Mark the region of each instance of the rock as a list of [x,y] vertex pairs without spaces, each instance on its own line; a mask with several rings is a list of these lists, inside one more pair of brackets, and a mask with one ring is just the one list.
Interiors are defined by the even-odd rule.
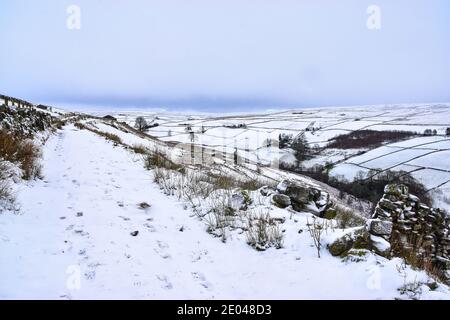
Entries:
[[291,200],[287,195],[281,194],[276,194],[272,196],[272,203],[276,205],[277,207],[281,208],[285,208],[291,205]]
[[268,196],[275,193],[275,192],[276,191],[271,188],[267,186],[264,186],[259,189],[260,194],[264,196]]
[[136,236],[139,234],[139,231],[134,231],[130,233],[130,235],[135,237]]
[[392,222],[378,219],[367,220],[369,221],[367,223],[369,230],[370,233],[378,236],[389,236],[392,232],[393,224]]
[[332,244],[328,245],[328,249],[333,256],[339,256],[343,254],[352,248],[354,241],[351,235],[347,234],[335,240]]
[[287,196],[290,198],[292,207],[295,211],[304,211],[312,213],[317,216],[321,217],[333,204],[330,200],[330,197],[328,193],[321,190],[303,185],[299,183],[288,180],[284,180],[278,184],[277,188],[278,192]]
[[152,206],[147,203],[148,202],[143,202],[139,204],[138,203],[138,207],[141,209],[145,209],[143,210],[147,209],[151,207]]
[[389,211],[396,211],[394,210],[398,207],[395,204],[390,201],[386,199],[381,199],[378,204],[382,209]]
[[400,197],[403,195],[408,195],[409,193],[408,187],[402,184],[389,184],[385,186],[384,193],[390,195],[397,196],[395,197]]
[[384,257],[389,257],[391,249],[391,247],[390,243],[383,238],[377,236],[371,235],[370,238],[371,245],[375,252],[380,255]]
[[284,194],[291,198],[291,202],[293,202],[301,204],[306,204],[311,200],[310,197],[310,191],[308,187],[304,186],[302,186],[289,180],[284,180],[278,184],[277,189],[281,194]]
[[83,212],[77,212],[76,215],[78,217],[82,217],[83,216]]
[[368,249],[370,246],[369,238],[370,236],[366,228],[365,227],[361,227],[354,230],[335,240],[332,244],[328,245],[328,249],[333,256],[338,256],[342,255],[351,249]]

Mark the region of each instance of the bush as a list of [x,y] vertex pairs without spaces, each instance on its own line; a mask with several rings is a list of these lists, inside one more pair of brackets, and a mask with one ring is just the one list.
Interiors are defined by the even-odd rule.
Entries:
[[246,232],[247,238],[247,243],[253,247],[257,250],[262,251],[272,246],[278,249],[283,248],[283,234],[275,221],[271,219],[269,213],[261,213],[252,219],[250,216],[248,223],[248,228]]

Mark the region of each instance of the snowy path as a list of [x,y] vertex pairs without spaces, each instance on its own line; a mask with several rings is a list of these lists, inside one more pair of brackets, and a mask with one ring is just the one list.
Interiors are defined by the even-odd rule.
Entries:
[[[0,299],[21,298],[90,299],[109,298],[142,299],[168,299],[219,298],[232,299],[285,298],[289,299],[330,298],[345,298],[360,299],[391,298],[398,293],[396,289],[401,283],[392,262],[381,262],[381,266],[387,271],[379,289],[372,289],[367,284],[374,271],[373,266],[377,262],[373,256],[365,263],[346,264],[324,252],[322,260],[315,257],[315,251],[304,232],[295,245],[281,250],[272,249],[261,253],[249,248],[243,241],[232,239],[225,244],[205,232],[205,227],[175,200],[162,194],[151,178],[151,173],[145,170],[139,158],[91,133],[69,127],[49,140],[45,147],[44,162],[44,180],[34,182],[18,190],[18,197],[21,204],[21,215],[17,216],[10,214],[0,215]],[[80,288],[66,285],[74,280],[80,270]],[[138,206],[142,201],[151,204],[150,208],[141,210]],[[139,231],[137,236],[130,235],[134,231]]]

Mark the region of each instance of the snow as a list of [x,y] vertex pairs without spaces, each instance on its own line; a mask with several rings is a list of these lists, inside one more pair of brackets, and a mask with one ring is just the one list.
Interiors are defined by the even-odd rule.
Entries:
[[[293,213],[276,208],[274,214],[289,217],[283,225],[285,232],[285,247],[278,250],[271,248],[263,252],[255,251],[242,240],[246,235],[234,234],[224,243],[206,232],[204,223],[200,221],[175,198],[165,196],[152,180],[152,173],[144,169],[140,157],[86,130],[78,130],[73,126],[67,126],[49,139],[44,150],[44,180],[18,184],[16,189],[21,207],[20,216],[10,213],[0,214],[0,299],[203,299],[337,299],[379,299],[408,298],[397,291],[406,282],[397,269],[401,263],[400,259],[387,260],[368,252],[361,262],[342,261],[330,255],[326,249],[322,248],[322,258],[318,258],[305,225],[312,215],[305,213]],[[423,285],[421,299],[450,299],[449,289],[441,285],[433,292]],[[407,281],[430,281],[424,273],[406,268]],[[144,201],[152,206],[142,210],[138,205]],[[337,235],[330,231],[329,240]],[[140,231],[135,237],[130,234],[135,231]]]

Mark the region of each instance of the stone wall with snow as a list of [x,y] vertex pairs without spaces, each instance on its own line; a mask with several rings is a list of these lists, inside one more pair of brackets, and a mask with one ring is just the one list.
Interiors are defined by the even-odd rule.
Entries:
[[377,205],[373,215],[373,219],[368,222],[370,234],[380,236],[389,241],[391,245],[391,255],[405,257],[409,262],[423,266],[427,264],[439,270],[442,270],[443,276],[450,282],[450,275],[448,271],[450,268],[450,239],[449,228],[450,220],[443,211],[434,208],[430,208],[424,204],[415,196],[409,193],[407,186],[392,184],[386,186],[384,195]]

